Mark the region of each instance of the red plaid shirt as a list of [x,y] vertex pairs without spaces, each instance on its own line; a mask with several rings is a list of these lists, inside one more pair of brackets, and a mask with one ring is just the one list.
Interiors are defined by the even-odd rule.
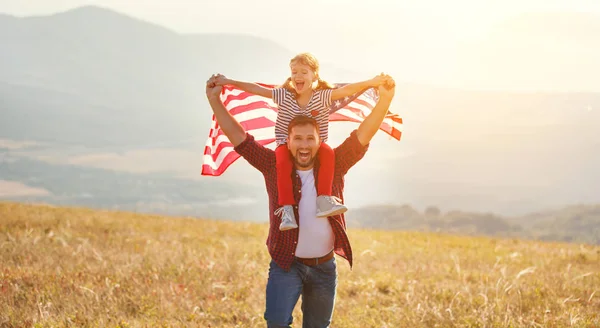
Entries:
[[[247,133],[245,140],[235,148],[235,151],[263,174],[269,199],[270,228],[266,244],[273,260],[286,271],[291,267],[295,257],[296,246],[298,241],[299,229],[280,231],[279,227],[281,219],[273,213],[278,207],[278,196],[275,152],[256,142],[253,136]],[[335,157],[335,166],[332,193],[343,201],[344,178],[349,169],[364,157],[369,145],[364,146],[359,142],[355,129],[341,145],[334,149]],[[335,253],[347,260],[352,268],[352,250],[346,231],[346,222],[343,214],[335,216],[328,217],[335,237],[334,248]],[[296,205],[300,200],[301,181],[294,169],[293,188]],[[316,159],[314,168],[315,182],[318,181],[318,173],[319,163]],[[294,210],[297,219],[299,217],[297,205]]]

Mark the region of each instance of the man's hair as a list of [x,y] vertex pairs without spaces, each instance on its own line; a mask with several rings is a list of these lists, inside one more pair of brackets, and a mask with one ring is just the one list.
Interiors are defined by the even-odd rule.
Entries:
[[288,126],[288,137],[291,133],[293,128],[296,126],[310,125],[314,126],[317,132],[318,135],[319,133],[319,126],[317,120],[311,117],[304,115],[298,115],[293,118],[290,122]]

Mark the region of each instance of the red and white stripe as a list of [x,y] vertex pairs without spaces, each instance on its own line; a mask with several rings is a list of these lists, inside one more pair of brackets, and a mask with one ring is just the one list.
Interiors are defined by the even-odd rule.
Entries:
[[[245,131],[253,135],[260,144],[270,148],[275,145],[275,125],[277,113],[277,107],[271,99],[251,94],[230,86],[225,86],[221,94],[221,99],[225,107],[243,127]],[[204,161],[201,174],[211,176],[220,176],[234,162],[240,157],[234,150],[231,143],[217,124],[215,116],[213,114],[211,127],[204,151]],[[342,108],[330,115],[330,121],[362,122],[375,106],[376,100],[361,93],[360,96]],[[402,124],[402,120],[398,115],[388,112],[379,128],[395,139],[400,140],[401,132],[395,125]],[[272,85],[260,84],[267,87],[275,87]]]

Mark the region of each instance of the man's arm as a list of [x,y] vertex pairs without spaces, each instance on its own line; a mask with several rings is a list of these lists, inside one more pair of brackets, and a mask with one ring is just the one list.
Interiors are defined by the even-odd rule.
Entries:
[[362,145],[368,145],[375,134],[379,129],[387,113],[395,92],[395,83],[390,77],[386,84],[379,86],[379,95],[380,97],[378,102],[371,112],[358,127],[357,135],[358,139]]
[[343,175],[360,160],[363,158],[368,148],[370,141],[378,130],[385,117],[394,94],[395,85],[393,80],[389,77],[388,82],[390,89],[380,86],[380,99],[372,111],[359,126],[357,130],[353,131],[349,137],[340,145],[334,149],[336,162],[336,172]]
[[234,147],[242,143],[246,137],[246,132],[242,126],[224,106],[220,98],[220,94],[222,89],[222,86],[215,85],[213,77],[207,83],[206,88],[206,92],[209,103],[215,115],[217,122]]
[[252,135],[247,134],[241,125],[224,106],[220,99],[220,95],[222,87],[215,84],[214,76],[207,81],[206,90],[207,97],[216,119],[221,129],[228,138],[234,147],[234,150],[245,159],[254,167],[264,174],[269,170],[275,168],[275,158],[274,151],[263,146],[256,141]]

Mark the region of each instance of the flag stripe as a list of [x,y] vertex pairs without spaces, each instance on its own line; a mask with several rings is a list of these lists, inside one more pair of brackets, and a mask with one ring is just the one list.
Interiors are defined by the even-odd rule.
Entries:
[[266,102],[262,101],[254,101],[250,103],[247,103],[243,101],[236,101],[238,100],[230,102],[230,104],[225,106],[227,108],[231,108],[230,113],[233,115],[249,111],[258,110],[264,112],[277,112],[276,107],[270,107]]
[[[277,117],[277,107],[270,98],[254,95],[231,86],[225,86],[221,94],[221,99],[225,107],[243,127],[245,131],[253,135],[257,142],[267,147],[275,144],[275,124]],[[204,149],[202,175],[213,176],[221,176],[229,166],[239,159],[239,154],[234,151],[234,147],[217,124],[215,116],[213,114],[211,128]],[[375,89],[369,89],[347,98],[334,101],[330,109],[329,120],[334,121],[361,123],[367,117],[378,101],[379,95]],[[402,118],[395,114],[388,112],[379,128],[396,140],[400,140],[402,133],[398,125],[403,124]],[[268,88],[273,88],[274,85],[258,83]]]
[[[224,133],[220,130],[217,137],[213,139],[214,144],[205,146],[205,156],[212,156],[214,160],[218,157],[223,148],[228,145],[232,145],[227,137]],[[252,133],[260,136],[268,134],[268,132],[264,133],[259,132],[263,129],[257,129]],[[265,140],[270,140],[275,138],[266,138],[258,138],[257,141],[261,142]]]

